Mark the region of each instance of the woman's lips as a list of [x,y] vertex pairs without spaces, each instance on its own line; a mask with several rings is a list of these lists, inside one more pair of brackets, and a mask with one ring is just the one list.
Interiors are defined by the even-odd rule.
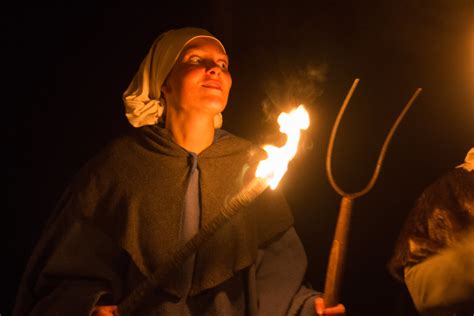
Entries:
[[216,81],[208,81],[202,84],[202,86],[206,88],[214,89],[218,90],[222,90],[222,86],[220,82]]

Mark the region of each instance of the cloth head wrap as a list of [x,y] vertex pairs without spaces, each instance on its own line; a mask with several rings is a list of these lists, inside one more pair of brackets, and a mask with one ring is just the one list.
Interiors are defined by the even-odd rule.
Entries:
[[465,169],[468,171],[473,171],[474,169],[474,147],[472,147],[468,152],[465,158],[465,159],[464,163],[456,167]]
[[[205,37],[214,39],[222,48],[225,53],[225,49],[221,42],[205,29],[190,27],[170,30],[160,35],[154,42],[140,66],[138,71],[122,96],[125,107],[126,116],[131,125],[137,127],[156,124],[164,111],[164,101],[161,97],[161,88],[168,75],[172,69],[183,48],[192,40],[199,37]],[[219,129],[222,125],[222,116],[220,112],[214,119],[214,126]]]

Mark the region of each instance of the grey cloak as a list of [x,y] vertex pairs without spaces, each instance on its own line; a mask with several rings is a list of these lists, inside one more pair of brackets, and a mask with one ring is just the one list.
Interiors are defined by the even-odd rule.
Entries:
[[[19,288],[13,315],[89,315],[95,305],[117,305],[141,282],[167,262],[182,244],[180,238],[183,222],[183,205],[193,161],[191,154],[173,142],[168,131],[157,126],[147,126],[134,130],[112,142],[82,168],[65,191],[49,221],[29,261]],[[180,267],[171,273],[169,280],[154,291],[153,298],[141,303],[140,315],[314,315],[313,299],[318,293],[303,284],[307,257],[294,229],[291,211],[281,193],[268,189],[252,203],[243,208],[200,247],[194,257],[194,269],[190,287],[184,288],[180,279]],[[199,171],[199,220],[201,226],[210,221],[222,210],[227,200],[233,196],[252,178],[258,161],[263,158],[263,152],[247,141],[218,129],[214,143],[200,154],[194,162]]]

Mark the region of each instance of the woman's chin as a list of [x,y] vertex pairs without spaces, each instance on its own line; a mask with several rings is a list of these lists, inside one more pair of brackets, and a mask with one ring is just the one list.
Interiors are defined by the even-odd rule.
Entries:
[[223,112],[226,107],[226,104],[227,100],[225,100],[225,102],[221,99],[211,99],[207,101],[209,102],[204,103],[206,104],[206,109],[210,114],[215,115],[216,115]]

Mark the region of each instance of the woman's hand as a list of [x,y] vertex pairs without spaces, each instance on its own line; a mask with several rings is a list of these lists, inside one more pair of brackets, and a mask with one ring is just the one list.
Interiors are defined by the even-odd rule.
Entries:
[[326,308],[325,305],[324,299],[321,297],[317,297],[315,300],[315,305],[316,315],[337,315],[341,316],[345,315],[345,309],[344,305],[340,304],[337,305],[333,307],[330,307]]
[[119,316],[118,311],[118,307],[115,305],[111,305],[109,306],[99,306],[95,307],[92,313],[92,316]]

